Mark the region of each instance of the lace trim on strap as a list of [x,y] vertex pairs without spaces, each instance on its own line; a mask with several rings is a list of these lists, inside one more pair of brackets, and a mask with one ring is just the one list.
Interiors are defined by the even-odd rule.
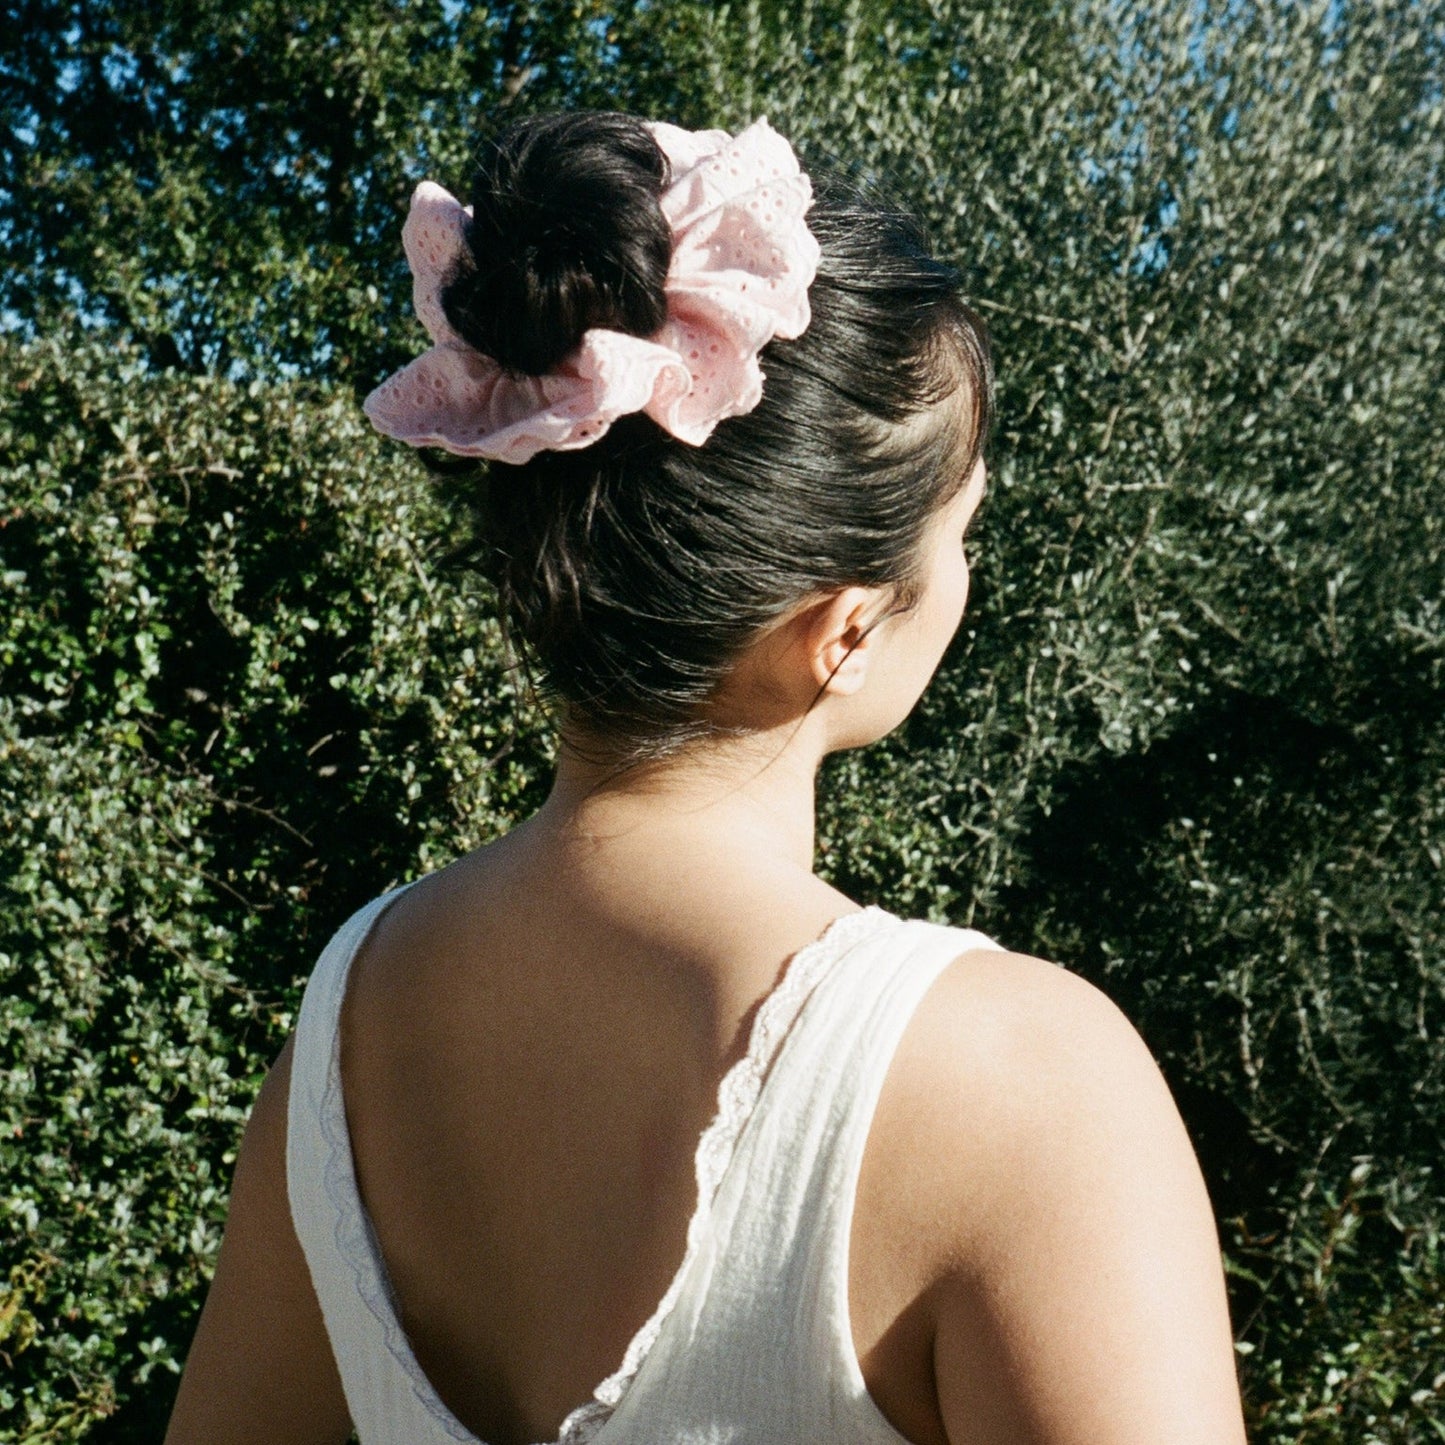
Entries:
[[755,1108],[769,1068],[783,1040],[821,977],[842,954],[884,921],[898,921],[883,908],[871,907],[836,918],[820,937],[794,954],[777,986],[764,999],[755,1016],[746,1053],[727,1072],[720,1083],[717,1112],[699,1140],[695,1156],[698,1201],[688,1227],[684,1258],[654,1313],[631,1340],[619,1369],[595,1388],[594,1398],[567,1415],[554,1445],[587,1445],[610,1419],[659,1336],[678,1299],[707,1230],[715,1198],[735,1152],[738,1141]]

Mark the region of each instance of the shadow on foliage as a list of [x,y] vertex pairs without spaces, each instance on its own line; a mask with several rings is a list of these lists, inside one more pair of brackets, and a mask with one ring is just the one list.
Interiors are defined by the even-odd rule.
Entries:
[[[1276,699],[1236,693],[1145,753],[1096,758],[1063,773],[1056,807],[1037,818],[1023,846],[1029,872],[1000,899],[999,909],[1040,954],[1060,958],[1109,993],[1139,1027],[1160,1061],[1192,1134],[1220,1216],[1252,1213],[1298,1170],[1297,1148],[1307,1149],[1315,1130],[1278,1113],[1260,1076],[1261,1064],[1238,1043],[1242,1000],[1232,974],[1252,959],[1284,958],[1279,935],[1297,933],[1307,919],[1289,916],[1288,877],[1323,855],[1346,850],[1348,840],[1331,833],[1330,823],[1359,812],[1360,798],[1380,786],[1380,748],[1342,726],[1309,721]],[[1396,715],[1396,733],[1412,734],[1409,702]],[[1203,896],[1215,901],[1208,912],[1193,901]],[[1328,939],[1319,966],[1330,971]],[[1281,974],[1297,966],[1282,960]]]

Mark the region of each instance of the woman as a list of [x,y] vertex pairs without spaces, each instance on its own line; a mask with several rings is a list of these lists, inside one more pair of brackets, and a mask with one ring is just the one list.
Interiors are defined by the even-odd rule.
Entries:
[[419,187],[405,234],[418,313],[437,345],[368,398],[368,413],[388,435],[492,463],[473,491],[479,547],[510,635],[558,706],[557,778],[543,808],[505,837],[360,911],[329,946],[244,1136],[223,1250],[173,1417],[169,1441],[444,1441],[910,1441],[923,1445],[1219,1445],[1244,1439],[1218,1242],[1197,1164],[1168,1091],[1140,1038],[1101,993],[1053,964],[1006,952],[986,937],[862,907],[813,874],[815,778],[826,754],[879,739],[909,714],[959,624],[969,587],[963,536],[983,497],[992,378],[982,329],[908,219],[800,172],[789,145],[760,121],[737,137],[586,113],[521,122],[486,150],[467,211],[438,186]]

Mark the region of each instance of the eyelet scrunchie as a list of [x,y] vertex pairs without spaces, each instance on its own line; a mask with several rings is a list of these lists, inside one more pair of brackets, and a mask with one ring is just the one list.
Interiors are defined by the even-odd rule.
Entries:
[[761,398],[763,377],[757,356],[768,340],[801,336],[810,321],[807,291],[816,274],[820,247],[803,219],[812,201],[811,185],[785,139],[760,119],[733,138],[723,131],[690,132],[661,122],[648,127],[669,162],[671,178],[660,203],[674,240],[666,283],[667,321],[647,340],[603,327],[586,331],[577,349],[554,371],[539,377],[513,375],[465,342],[446,321],[440,294],[466,249],[464,231],[470,212],[442,187],[425,180],[416,188],[403,234],[417,314],[435,345],[381,384],[365,399],[364,410],[379,431],[411,444],[520,465],[542,450],[576,450],[597,441],[618,417],[641,411],[686,444],[701,445],[720,420],[751,411]]

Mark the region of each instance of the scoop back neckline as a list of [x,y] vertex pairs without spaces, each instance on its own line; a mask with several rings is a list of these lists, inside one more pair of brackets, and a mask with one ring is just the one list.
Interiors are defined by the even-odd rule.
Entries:
[[[806,1001],[831,965],[865,938],[903,919],[878,905],[870,905],[835,916],[818,935],[787,958],[774,985],[756,1004],[746,1051],[720,1078],[714,1114],[700,1135],[694,1151],[694,1173],[699,1193],[687,1226],[684,1255],[653,1312],[631,1337],[618,1368],[595,1386],[589,1397],[565,1416],[554,1438],[534,1445],[587,1445],[605,1429],[643,1367],[676,1305],[706,1233],[718,1191],[774,1065]],[[469,1429],[449,1407],[422,1368],[399,1317],[388,1268],[357,1181],[346,1110],[345,1086],[340,1074],[340,1016],[352,964],[385,911],[419,879],[386,894],[347,959],[336,998],[335,1046],[330,1065],[343,1121],[336,1144],[373,1266],[383,1286],[379,1302],[388,1314],[386,1334],[392,1354],[411,1381],[427,1411],[462,1445],[492,1445]]]

